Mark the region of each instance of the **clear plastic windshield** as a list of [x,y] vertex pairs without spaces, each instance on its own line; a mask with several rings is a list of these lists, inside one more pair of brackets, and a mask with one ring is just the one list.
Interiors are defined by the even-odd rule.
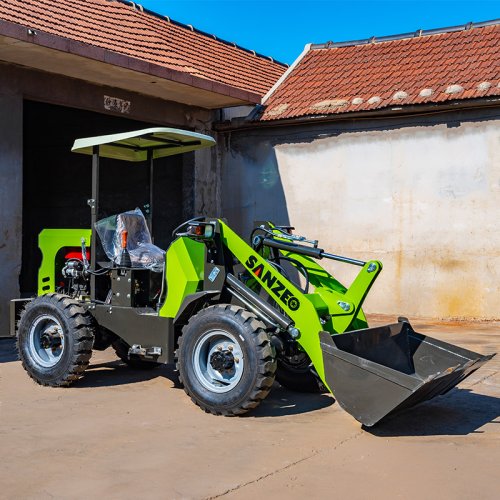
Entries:
[[122,253],[122,233],[127,230],[127,243],[126,248],[129,254],[132,267],[142,269],[149,269],[156,272],[162,272],[165,260],[165,252],[161,249],[152,243],[151,236],[144,216],[140,208],[136,209],[102,219],[95,224],[95,228],[100,238],[104,250],[107,256],[114,264],[119,265]]

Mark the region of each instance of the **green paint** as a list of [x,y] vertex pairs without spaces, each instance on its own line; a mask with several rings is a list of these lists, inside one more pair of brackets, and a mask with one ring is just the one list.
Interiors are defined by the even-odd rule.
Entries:
[[223,242],[242,264],[251,272],[251,268],[246,264],[249,257],[253,256],[258,265],[262,265],[264,269],[259,278],[252,273],[258,283],[274,298],[276,298],[271,287],[261,279],[267,272],[278,281],[285,284],[287,288],[300,303],[299,308],[294,311],[286,304],[277,300],[280,305],[288,316],[294,321],[295,325],[301,332],[301,336],[298,342],[302,346],[309,356],[322,380],[324,380],[323,358],[318,337],[319,332],[323,329],[315,307],[314,300],[311,300],[269,264],[242,239],[223,222],[219,220],[220,224]]
[[205,244],[195,241],[187,237],[180,237],[173,242],[168,249],[166,255],[166,271],[167,293],[166,301],[160,310],[159,315],[161,316],[174,318],[186,296],[200,291],[203,285],[205,253]]
[[45,229],[40,232],[38,240],[40,249],[42,253],[42,261],[38,275],[38,295],[55,292],[55,258],[60,249],[67,247],[81,247],[81,237],[85,238],[85,243],[89,248],[91,240],[91,229]]
[[[250,283],[257,283],[269,293],[292,320],[301,333],[298,343],[308,354],[318,374],[326,386],[322,353],[318,336],[320,331],[328,331],[332,334],[340,334],[352,329],[367,328],[366,318],[361,308],[369,290],[382,268],[382,264],[377,261],[367,262],[353,282],[350,287],[346,287],[321,267],[315,259],[289,251],[281,253],[300,262],[306,267],[310,277],[310,283],[314,288],[314,292],[306,294],[284,277],[223,222],[219,220],[224,244],[248,270],[251,276]],[[297,299],[300,305],[298,308],[290,308],[288,303],[273,292],[278,281],[286,286],[287,293]],[[339,303],[343,304],[348,309],[344,310]],[[254,272],[262,267],[259,273]]]
[[[370,261],[365,264],[349,288],[347,288],[323,268],[313,258],[291,252],[282,252],[286,256],[291,257],[303,264],[309,274],[310,284],[315,287],[315,291],[328,305],[329,313],[332,317],[332,321],[323,326],[325,330],[331,333],[343,333],[351,330],[365,328],[369,325],[361,307],[373,283],[383,268],[379,261]],[[338,301],[345,302],[351,304],[350,310],[346,312],[338,305]]]

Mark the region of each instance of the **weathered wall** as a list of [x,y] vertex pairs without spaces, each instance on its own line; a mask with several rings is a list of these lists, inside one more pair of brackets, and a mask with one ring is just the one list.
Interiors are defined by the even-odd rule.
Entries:
[[0,92],[0,332],[8,330],[9,307],[8,300],[19,295],[19,285],[18,278],[21,267],[22,225],[22,99],[18,96]]
[[[499,229],[500,203],[500,114],[497,108],[394,120],[340,122],[313,126],[284,127],[226,133],[222,164],[223,190],[223,212],[238,229],[247,235],[253,220],[265,218],[295,225],[298,233],[320,239],[320,246],[333,252],[365,260],[380,259],[385,267],[367,300],[366,309],[371,312],[426,317],[500,319],[500,233]],[[327,266],[345,280],[352,279],[354,269],[336,263]]]
[[[121,89],[99,86],[90,83],[0,62],[0,336],[8,334],[8,300],[19,296],[19,275],[22,257],[23,159],[23,100],[26,99],[91,111],[164,126],[171,126],[205,132],[210,130],[213,111],[168,101],[168,96],[163,100],[149,97]],[[214,154],[202,153],[194,155],[186,155],[183,167],[183,193],[184,201],[182,211],[186,217],[191,217],[202,209],[204,213],[218,213],[217,204],[220,199],[214,189],[218,169],[211,164]],[[25,208],[37,210],[36,206],[30,206],[30,200],[24,200]],[[43,120],[37,126],[44,128]]]
[[283,140],[279,130],[246,130],[241,132],[219,134],[218,141],[218,148],[220,152],[222,190],[222,212],[232,226],[243,235],[248,236],[253,226],[253,221],[260,220],[271,220],[281,224],[289,224],[288,206],[289,202],[284,191],[284,182],[282,176],[287,174],[282,171],[278,162],[276,152]]

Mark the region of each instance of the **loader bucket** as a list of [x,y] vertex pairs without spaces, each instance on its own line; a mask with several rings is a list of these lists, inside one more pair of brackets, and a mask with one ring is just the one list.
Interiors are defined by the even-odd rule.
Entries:
[[349,332],[333,336],[327,332],[320,332],[320,339],[324,362],[326,381],[341,407],[366,426],[372,426],[388,415],[430,399],[448,391],[495,355],[484,356],[415,332],[408,322],[404,322]]

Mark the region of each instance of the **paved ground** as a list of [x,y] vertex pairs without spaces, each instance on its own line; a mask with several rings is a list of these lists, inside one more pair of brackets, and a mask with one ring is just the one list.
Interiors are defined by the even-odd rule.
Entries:
[[[175,377],[170,367],[147,373],[133,372],[115,360],[112,352],[97,353],[85,379],[69,389],[50,389],[37,386],[28,379],[15,357],[11,340],[0,340],[0,499],[37,498],[194,498],[334,498],[365,499],[391,498],[500,499],[500,355],[447,395],[398,416],[371,430],[364,430],[327,395],[307,396],[289,392],[277,385],[262,406],[250,416],[236,418],[207,416],[193,405],[181,389],[175,387]],[[420,331],[483,353],[500,352],[500,324],[464,324],[416,325]]]

